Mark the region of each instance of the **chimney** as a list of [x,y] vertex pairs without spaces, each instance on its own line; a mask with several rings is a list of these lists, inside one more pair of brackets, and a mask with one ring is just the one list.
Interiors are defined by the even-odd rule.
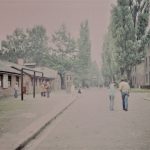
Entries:
[[18,58],[17,60],[17,64],[18,64],[23,66],[24,64],[24,60],[22,58]]

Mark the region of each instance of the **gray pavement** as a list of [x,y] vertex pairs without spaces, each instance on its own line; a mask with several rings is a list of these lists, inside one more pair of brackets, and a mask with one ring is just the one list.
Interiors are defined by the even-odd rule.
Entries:
[[85,90],[75,103],[72,105],[59,117],[38,137],[25,148],[25,150],[150,150],[150,105],[150,101],[145,101],[144,97],[150,95],[145,93],[131,93],[129,99],[129,111],[123,111],[122,106],[120,92],[118,91],[116,95],[115,102],[115,111],[109,111],[109,101],[108,96],[107,89],[91,89],[89,90]]
[[1,100],[0,103],[0,107],[4,107],[5,108],[2,112],[0,109],[0,149],[3,150],[11,150],[16,149],[20,144],[20,146],[32,138],[49,123],[53,119],[54,119],[71,104],[75,101],[77,94],[76,92],[69,94],[64,91],[61,91],[57,92],[52,92],[50,98],[42,97],[38,94],[36,96],[34,100],[32,96],[33,95],[25,95],[24,100],[25,101],[21,101],[19,96],[17,99],[11,98],[6,98]]

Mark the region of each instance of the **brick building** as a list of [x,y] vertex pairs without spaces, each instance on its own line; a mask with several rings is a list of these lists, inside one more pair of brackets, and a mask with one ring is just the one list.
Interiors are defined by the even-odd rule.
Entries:
[[132,68],[132,75],[131,73],[132,81],[132,86],[138,88],[136,87],[150,88],[150,49],[148,49],[146,53],[146,55],[144,59],[141,63],[137,65]]

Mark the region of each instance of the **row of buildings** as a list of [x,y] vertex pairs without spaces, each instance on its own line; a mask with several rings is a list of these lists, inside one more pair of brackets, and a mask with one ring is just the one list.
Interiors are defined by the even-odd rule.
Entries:
[[136,88],[150,88],[150,49],[148,49],[145,57],[141,63],[133,67],[132,70],[131,76],[132,78],[132,86]]
[[[60,90],[61,88],[61,80],[60,76],[57,71],[46,67],[37,67],[35,63],[24,63],[22,59],[18,59],[17,63],[13,63],[4,61],[0,61],[0,97],[6,96],[10,96],[14,94],[14,89],[16,82],[19,86],[19,92],[21,92],[21,82],[22,82],[21,78],[21,74],[22,68],[24,68],[23,75],[23,90],[24,94],[26,94],[33,93],[33,89],[35,88],[35,92],[39,92],[41,91],[41,87],[40,86],[43,81],[49,81],[51,85],[52,90]],[[65,80],[66,85],[66,89],[70,88],[70,87],[73,83],[73,79],[71,76],[69,79],[70,74],[66,73]],[[35,83],[35,87],[34,85]]]

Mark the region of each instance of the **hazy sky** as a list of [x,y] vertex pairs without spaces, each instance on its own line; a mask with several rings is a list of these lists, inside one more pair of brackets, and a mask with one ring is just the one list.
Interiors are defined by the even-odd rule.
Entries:
[[99,63],[101,58],[100,57],[101,50],[102,48],[102,44],[110,19],[111,4],[115,3],[116,0],[0,0],[0,40],[5,39],[6,35],[11,34],[14,30],[17,27],[25,29],[29,27],[30,29],[35,25],[43,25],[47,29],[48,37],[61,26],[60,25],[64,23],[67,27],[68,31],[70,31],[73,36],[78,37],[80,27],[80,23],[88,18],[89,23],[90,33],[92,45],[92,59],[97,61]]

